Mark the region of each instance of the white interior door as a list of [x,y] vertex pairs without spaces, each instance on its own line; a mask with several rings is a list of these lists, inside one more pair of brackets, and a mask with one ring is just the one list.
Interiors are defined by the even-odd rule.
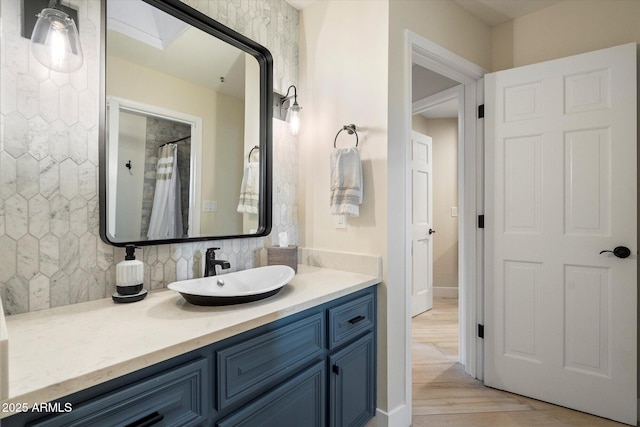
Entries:
[[[491,386],[634,425],[637,420],[637,121],[636,44],[617,47],[486,75],[486,165],[485,383]],[[623,245],[631,250],[631,257],[619,258],[606,251]]]
[[433,236],[432,193],[432,138],[412,131],[412,271],[412,317],[432,308],[433,304]]

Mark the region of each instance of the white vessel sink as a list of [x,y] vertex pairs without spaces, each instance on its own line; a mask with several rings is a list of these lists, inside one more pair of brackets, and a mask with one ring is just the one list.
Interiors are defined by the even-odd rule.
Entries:
[[227,305],[244,303],[263,299],[276,294],[294,277],[295,273],[291,267],[282,265],[274,265],[261,267],[220,275],[169,283],[168,288],[178,292],[190,303],[196,305]]

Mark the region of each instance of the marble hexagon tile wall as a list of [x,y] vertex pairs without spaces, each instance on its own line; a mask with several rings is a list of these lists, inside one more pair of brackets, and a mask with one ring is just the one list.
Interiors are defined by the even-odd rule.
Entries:
[[[2,0],[0,7],[1,32],[0,37],[0,294],[6,314],[14,314],[108,297],[115,289],[115,264],[124,258],[124,250],[103,243],[99,236],[98,175],[99,7],[97,0],[62,1],[79,10],[80,34],[86,61],[79,71],[67,74],[53,72],[43,67],[30,55],[28,40],[21,37],[21,0]],[[230,261],[233,270],[254,267],[264,247],[277,241],[277,232],[288,231],[291,241],[297,242],[297,156],[296,139],[288,134],[286,124],[276,120],[274,124],[274,202],[272,235],[266,238],[239,239],[146,247],[137,254],[145,263],[145,287],[153,289],[163,287],[171,281],[194,277],[200,269],[203,250],[211,246],[221,247],[220,256]],[[184,0],[191,6],[266,46],[274,56],[274,89],[282,93],[289,84],[296,84],[298,72],[298,12],[283,0]]]

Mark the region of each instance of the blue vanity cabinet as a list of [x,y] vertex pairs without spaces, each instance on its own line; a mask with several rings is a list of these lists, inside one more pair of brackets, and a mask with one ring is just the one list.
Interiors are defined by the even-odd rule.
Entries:
[[48,413],[29,411],[0,420],[1,427],[118,426],[161,426],[276,427],[289,426],[320,427],[362,427],[374,416],[376,389],[376,287],[372,286],[209,345],[62,398],[50,403],[53,412]]
[[373,332],[368,334],[329,356],[330,378],[329,422],[330,427],[341,427],[362,426],[375,415],[375,353]]
[[[313,315],[277,329],[269,334],[243,340],[236,345],[218,352],[218,389],[219,409],[224,409],[228,400],[261,383],[265,385],[288,375],[295,375],[280,386],[239,409],[217,423],[217,427],[279,427],[286,426],[323,427],[363,427],[375,414],[376,378],[376,287],[371,287],[304,312]],[[301,366],[310,360],[321,360],[300,374],[295,374]],[[324,325],[322,335],[326,335],[326,342],[319,339],[317,325]],[[322,376],[322,381],[318,382],[318,376]]]

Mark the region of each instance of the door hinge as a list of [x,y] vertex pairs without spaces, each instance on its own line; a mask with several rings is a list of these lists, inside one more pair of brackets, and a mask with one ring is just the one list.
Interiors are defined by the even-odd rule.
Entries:
[[485,220],[484,215],[479,215],[478,218],[478,228],[483,229],[485,228],[485,224],[484,226]]
[[484,338],[484,325],[480,324],[478,324],[478,337],[480,338]]
[[484,109],[484,104],[478,106],[478,119],[484,118],[485,114]]
[[341,374],[340,373],[340,369],[338,365],[334,364],[332,367],[332,372],[337,375]]

